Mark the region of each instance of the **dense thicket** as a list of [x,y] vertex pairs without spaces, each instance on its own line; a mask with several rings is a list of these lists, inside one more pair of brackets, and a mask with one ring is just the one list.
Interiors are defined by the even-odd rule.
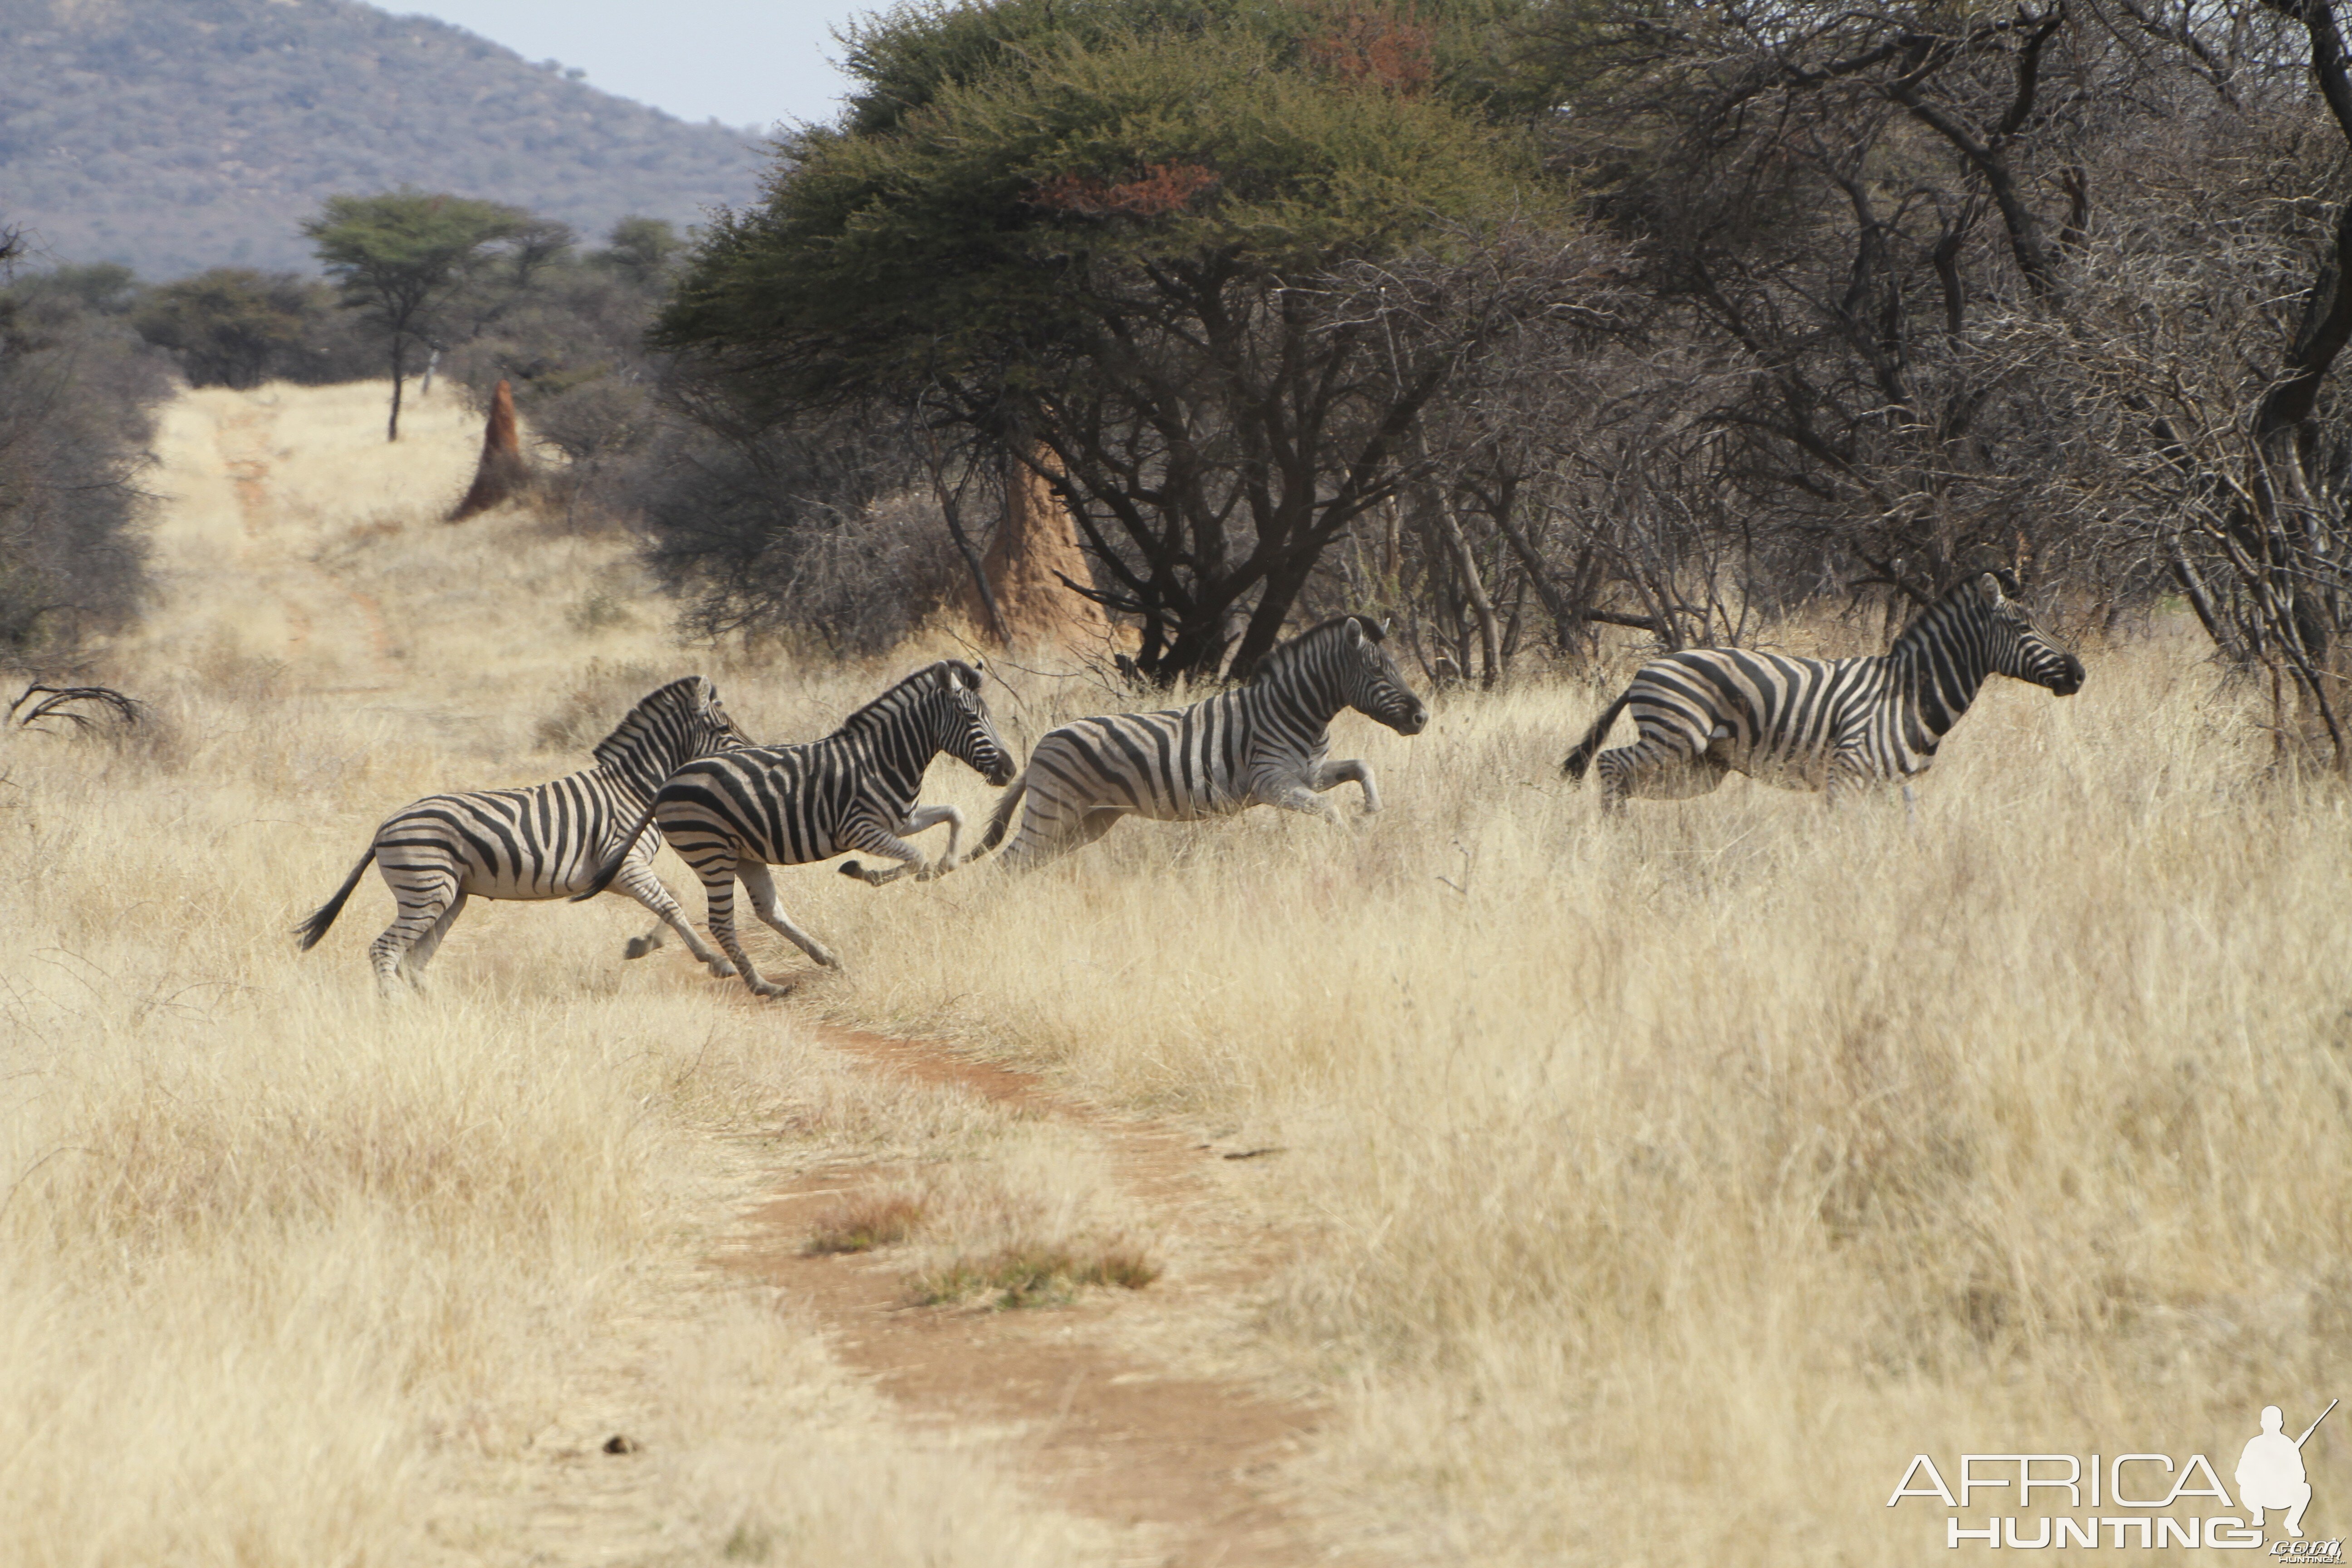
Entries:
[[[428,343],[472,387],[510,378],[540,437],[566,458],[556,490],[573,515],[633,515],[699,626],[789,627],[869,647],[896,636],[982,543],[992,496],[1019,465],[1045,471],[1080,523],[1098,598],[1139,630],[1140,671],[1158,679],[1243,670],[1288,623],[1345,608],[1390,614],[1430,676],[1498,679],[1514,659],[1587,650],[1598,626],[1636,627],[1665,647],[1770,639],[1784,611],[1825,598],[1896,618],[1988,563],[2109,618],[2172,601],[2201,619],[2224,666],[2273,675],[2285,743],[2346,766],[2352,601],[2344,493],[2352,470],[2334,363],[2352,332],[2352,91],[2333,0],[2159,6],[2147,0],[2067,0],[1997,15],[1946,6],[1453,0],[1411,7],[1366,0],[980,0],[896,9],[852,30],[856,94],[840,121],[782,148],[762,204],[730,213],[688,248],[658,220],[629,219],[583,255],[560,223],[532,219],[448,297]],[[146,295],[129,317],[194,374],[234,381],[310,351],[318,298],[282,279],[225,276]]]
[[15,278],[14,233],[0,231],[0,665],[45,672],[71,666],[80,637],[131,613],[142,581],[143,539],[138,525],[147,498],[138,486],[152,427],[148,410],[172,388],[169,362],[131,331],[125,313],[136,295],[118,268],[90,268]]
[[1948,5],[1476,0],[1408,7],[1359,0],[1262,6],[1202,0],[1003,0],[893,11],[852,36],[858,96],[774,171],[768,199],[710,233],[663,328],[746,425],[786,428],[877,398],[998,465],[1043,447],[1087,535],[1104,602],[1142,624],[1146,669],[1161,676],[1245,664],[1286,616],[1342,606],[1394,611],[1430,671],[1486,676],[1533,647],[1576,651],[1601,624],[1641,627],[1665,647],[1768,637],[1781,610],[1822,595],[1902,610],[1995,561],[2111,615],[2175,596],[2200,616],[2226,662],[2273,671],[2298,737],[2347,763],[2347,466],[2334,361],[2352,331],[2352,87],[2333,0],[2202,5],[2064,0],[1999,13]]
[[707,205],[747,200],[756,189],[756,134],[739,128],[686,124],[438,21],[342,0],[130,0],[76,5],[59,0],[0,0],[8,86],[0,104],[0,190],[44,253],[71,264],[111,259],[161,279],[221,265],[286,270],[310,265],[297,225],[331,193],[409,184],[526,207],[594,235],[633,212],[690,224]]

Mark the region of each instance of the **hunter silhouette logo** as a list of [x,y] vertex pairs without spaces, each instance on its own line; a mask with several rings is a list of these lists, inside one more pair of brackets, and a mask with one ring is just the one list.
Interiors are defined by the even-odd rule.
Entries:
[[[2338,1403],[2333,1399],[2299,1436],[2289,1436],[2281,1406],[2264,1405],[2257,1418],[2261,1430],[2244,1443],[2234,1473],[2236,1500],[2206,1455],[2152,1452],[2001,1452],[1965,1453],[1939,1467],[1932,1455],[1916,1454],[1886,1501],[1890,1509],[1912,1500],[1934,1499],[1948,1511],[1943,1521],[1947,1549],[1980,1542],[1986,1549],[2201,1548],[2242,1551],[2267,1549],[2268,1557],[2288,1564],[2343,1564],[2342,1540],[2305,1540],[2303,1521],[2313,1495],[2304,1449]],[[1969,1521],[1966,1515],[1995,1499],[2010,1511]],[[2263,1533],[2265,1515],[2278,1515],[2286,1538],[2270,1542]]]
[[2261,1529],[2264,1510],[2285,1510],[2284,1528],[2291,1538],[2302,1539],[2301,1519],[2312,1497],[2301,1449],[2338,1401],[2334,1400],[2299,1437],[2290,1440],[2284,1436],[2282,1408],[2268,1405],[2261,1413],[2262,1432],[2246,1443],[2235,1473],[2242,1506],[2249,1512],[2249,1528]]

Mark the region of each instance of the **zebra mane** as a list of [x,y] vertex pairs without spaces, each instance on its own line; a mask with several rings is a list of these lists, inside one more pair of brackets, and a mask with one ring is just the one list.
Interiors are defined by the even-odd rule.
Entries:
[[1995,576],[2005,597],[2017,599],[2022,593],[2015,574],[2002,568],[1969,573],[1927,606],[1900,632],[1890,646],[1889,654],[1922,642],[1933,628],[1967,617],[1980,602],[1979,584],[1984,575]]
[[713,687],[706,677],[696,675],[671,681],[639,700],[610,732],[593,747],[592,754],[599,764],[619,765],[633,752],[630,742],[651,715],[665,711],[689,712],[709,700]]
[[1378,644],[1385,640],[1386,631],[1370,617],[1359,615],[1345,615],[1326,619],[1271,650],[1261,659],[1249,683],[1255,684],[1271,678],[1305,657],[1307,649],[1320,646],[1320,641],[1352,622],[1360,626],[1369,642]]
[[961,681],[977,690],[981,683],[980,672],[972,666],[961,660],[944,658],[909,674],[845,717],[837,727],[836,733],[857,727],[863,721],[885,710],[897,710],[919,689],[925,690]]

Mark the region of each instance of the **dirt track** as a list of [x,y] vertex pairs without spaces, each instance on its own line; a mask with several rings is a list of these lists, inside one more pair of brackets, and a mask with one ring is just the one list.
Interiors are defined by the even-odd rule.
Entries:
[[[745,1239],[722,1258],[727,1268],[779,1286],[807,1300],[831,1331],[837,1356],[877,1383],[914,1421],[971,1423],[1006,1432],[1005,1445],[1041,1491],[1064,1507],[1120,1527],[1141,1527],[1156,1563],[1268,1566],[1320,1561],[1302,1528],[1269,1488],[1278,1463],[1312,1427],[1315,1413],[1234,1379],[1185,1375],[1115,1334],[1124,1293],[1098,1292],[1067,1309],[1021,1311],[908,1307],[902,1268],[887,1255],[808,1255],[811,1213],[822,1201],[889,1180],[891,1168],[832,1163],[799,1176],[751,1213]],[[1278,1232],[1234,1225],[1235,1169],[1253,1151],[1218,1149],[1169,1126],[1115,1119],[1054,1095],[1030,1076],[956,1055],[938,1045],[831,1029],[823,1037],[871,1068],[972,1093],[1015,1115],[1051,1118],[1103,1150],[1125,1194],[1153,1215],[1163,1247],[1187,1261],[1150,1287],[1158,1314],[1214,1319],[1261,1283],[1283,1245]]]

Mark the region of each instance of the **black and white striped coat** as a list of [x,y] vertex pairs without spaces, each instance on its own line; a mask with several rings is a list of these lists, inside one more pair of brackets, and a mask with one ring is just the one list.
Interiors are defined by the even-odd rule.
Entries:
[[1604,805],[1614,810],[1629,796],[1683,798],[1712,792],[1732,770],[1785,787],[1823,789],[1831,798],[1861,784],[1906,780],[1931,766],[1940,742],[1967,710],[1989,675],[2006,675],[2068,697],[2080,689],[2085,673],[2079,658],[2055,644],[2004,589],[1999,574],[1985,573],[1963,582],[1921,613],[1885,656],[1819,661],[1733,649],[1688,650],[1660,658],[1644,666],[1562,763],[1568,776],[1580,779],[1618,714],[1630,708],[1640,735],[1633,744],[1598,755]]
[[607,858],[628,851],[598,888],[610,881],[660,918],[650,932],[629,942],[625,956],[637,958],[659,946],[665,925],[677,932],[697,957],[723,977],[730,968],[691,931],[677,900],[651,869],[660,839],[625,837],[663,781],[690,759],[750,742],[726,713],[710,681],[697,675],[665,685],[641,700],[594,749],[595,766],[540,785],[428,796],[387,817],[341,889],[298,928],[306,952],[325,934],[373,860],[399,904],[397,915],[369,949],[380,986],[389,995],[399,974],[420,985],[425,969],[470,896],[499,900],[545,900],[577,894]]
[[1417,734],[1428,723],[1427,707],[1405,685],[1374,621],[1345,616],[1320,625],[1269,653],[1250,682],[1182,710],[1087,718],[1059,726],[1040,740],[1021,776],[1000,801],[975,859],[999,844],[1025,797],[1019,830],[1002,862],[1012,869],[1034,866],[1093,842],[1128,814],[1160,820],[1191,821],[1266,805],[1339,821],[1337,810],[1321,794],[1350,779],[1361,786],[1367,813],[1381,808],[1373,773],[1361,760],[1328,761],[1330,721],[1349,707],[1404,735]]
[[[864,850],[901,862],[889,871],[866,872],[852,862],[842,869],[878,885],[923,866],[921,853],[900,837],[945,821],[951,831],[941,866],[953,863],[961,833],[962,815],[952,806],[917,806],[916,798],[929,763],[943,750],[1000,784],[1015,771],[982,696],[982,669],[975,663],[947,659],[918,671],[848,717],[831,737],[803,745],[739,749],[688,763],[659,786],[637,822],[637,832],[654,824],[702,879],[709,930],[754,993],[773,997],[788,989],[763,981],[740,947],[733,916],[733,885],[740,878],[759,917],[824,967],[839,967],[835,955],[785,916],[768,867],[814,862],[848,850]],[[593,897],[623,868],[617,850],[579,898]]]

